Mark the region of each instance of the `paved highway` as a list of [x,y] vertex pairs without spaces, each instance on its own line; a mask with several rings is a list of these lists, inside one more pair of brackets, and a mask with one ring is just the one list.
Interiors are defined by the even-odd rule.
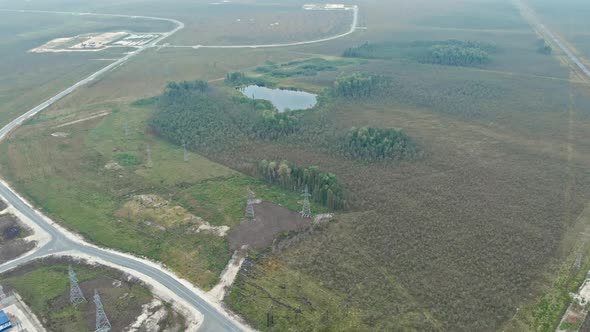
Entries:
[[550,38],[552,42],[558,46],[560,50],[564,52],[572,63],[576,67],[588,78],[590,78],[590,70],[559,38],[540,21],[535,12],[535,11],[526,4],[521,0],[513,0],[514,4],[520,11],[524,18],[528,20],[530,24],[534,27],[536,27],[539,32]]

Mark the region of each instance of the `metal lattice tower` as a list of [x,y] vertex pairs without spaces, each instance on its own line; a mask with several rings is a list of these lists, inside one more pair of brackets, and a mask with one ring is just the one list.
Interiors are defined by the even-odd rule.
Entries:
[[312,196],[309,192],[307,184],[304,191],[302,195],[304,197],[302,210],[301,210],[300,214],[305,218],[311,218],[312,216],[309,198]]
[[248,190],[247,197],[247,203],[246,212],[245,214],[247,219],[252,220],[256,219],[255,218],[255,214],[254,207],[255,196],[254,193],[250,190]]
[[581,268],[582,262],[582,254],[580,253],[578,253],[576,257],[576,259],[574,265],[575,269],[578,270]]
[[70,266],[69,265],[68,277],[69,275],[70,285],[70,301],[72,305],[77,306],[80,304],[85,303],[87,302],[78,284],[78,281],[75,273],[72,267]]
[[101,301],[100,297],[97,291],[95,289],[94,302],[96,306],[96,328],[95,332],[109,332],[111,329],[111,325],[107,317],[102,304]]

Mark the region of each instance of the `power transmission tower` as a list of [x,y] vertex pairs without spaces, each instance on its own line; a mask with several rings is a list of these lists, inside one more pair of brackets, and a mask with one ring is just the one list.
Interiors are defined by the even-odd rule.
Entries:
[[109,332],[111,329],[111,325],[107,317],[102,304],[101,300],[99,295],[96,289],[95,291],[94,300],[96,307],[96,328],[95,332]]
[[247,197],[246,217],[246,218],[250,220],[254,220],[255,218],[254,205],[255,197],[254,193],[250,190],[248,190]]
[[148,168],[152,168],[153,166],[152,158],[151,149],[150,145],[148,144],[146,148],[147,157],[147,161],[146,165]]
[[312,216],[309,198],[311,195],[309,192],[307,184],[304,191],[302,195],[304,197],[302,210],[301,210],[300,214],[305,218],[311,218]]
[[70,282],[70,301],[72,305],[77,306],[80,304],[85,303],[87,302],[78,284],[77,276],[76,275],[73,269],[70,264],[68,274]]
[[184,156],[184,162],[188,162],[187,144],[184,140],[182,144]]
[[4,292],[3,287],[4,286],[0,285],[0,301],[4,300],[6,298],[6,294]]
[[582,254],[580,253],[578,253],[576,257],[576,259],[574,265],[575,269],[578,270],[581,268],[582,260]]
[[127,140],[129,139],[129,126],[128,119],[126,116],[124,121],[123,128],[126,141]]

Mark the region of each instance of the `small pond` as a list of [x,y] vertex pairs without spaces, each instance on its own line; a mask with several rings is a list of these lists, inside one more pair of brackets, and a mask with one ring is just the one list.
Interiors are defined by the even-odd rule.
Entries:
[[275,106],[279,112],[283,112],[288,109],[293,110],[309,109],[315,106],[317,102],[317,95],[308,92],[280,89],[273,89],[265,87],[253,85],[252,85],[239,89],[244,95],[252,99],[262,99],[270,101]]

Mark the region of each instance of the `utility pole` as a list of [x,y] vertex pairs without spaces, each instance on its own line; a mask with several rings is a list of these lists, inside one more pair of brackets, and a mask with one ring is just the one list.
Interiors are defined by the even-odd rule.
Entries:
[[129,138],[129,125],[127,116],[125,116],[123,127],[125,138],[127,141]]
[[245,214],[247,219],[252,220],[256,219],[255,218],[254,205],[255,196],[253,192],[249,189],[248,188],[247,199],[247,203],[246,212]]
[[309,198],[311,195],[309,192],[307,184],[304,191],[302,195],[304,197],[302,210],[301,210],[300,214],[305,218],[311,218],[312,216]]
[[578,270],[581,268],[582,262],[582,254],[580,253],[578,253],[576,257],[576,259],[574,265],[575,269]]
[[76,307],[80,304],[85,303],[87,302],[81,290],[78,283],[77,277],[73,269],[70,264],[68,274],[70,282],[70,303]]
[[148,144],[146,148],[147,160],[146,166],[149,168],[152,168],[153,166],[152,158],[151,149],[150,145]]
[[100,297],[96,289],[95,290],[94,300],[96,307],[96,327],[95,332],[109,332],[111,329],[111,325],[107,317],[102,304],[101,301]]
[[182,144],[184,156],[184,162],[188,162],[187,144],[184,140]]

